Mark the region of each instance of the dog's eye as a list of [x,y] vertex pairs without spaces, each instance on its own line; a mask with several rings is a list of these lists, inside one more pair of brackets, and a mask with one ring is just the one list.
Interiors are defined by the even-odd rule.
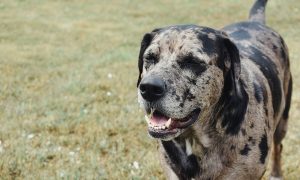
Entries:
[[183,68],[187,67],[186,68],[197,66],[199,67],[200,66],[205,66],[207,65],[203,62],[191,57],[187,58],[184,58],[181,62],[180,60],[179,65]]
[[200,64],[204,65],[204,62],[198,61],[192,58],[187,58],[189,59],[185,59],[183,63],[189,65],[202,65]]
[[205,71],[207,68],[207,67],[206,63],[203,62],[191,57],[187,58],[184,58],[183,61],[181,61],[179,62],[179,66],[183,69],[189,70],[193,72],[198,75]]
[[150,53],[145,56],[145,61],[148,63],[153,63],[154,64],[158,62],[158,58],[156,54],[152,53]]

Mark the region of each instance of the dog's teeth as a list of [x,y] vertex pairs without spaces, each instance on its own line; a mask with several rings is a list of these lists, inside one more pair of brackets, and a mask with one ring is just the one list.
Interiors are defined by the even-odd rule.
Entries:
[[155,125],[150,122],[149,121],[149,125],[148,123],[149,127],[153,128],[151,129],[160,130],[164,130],[168,128],[164,125],[160,126],[161,125]]
[[169,127],[171,123],[171,118],[169,118],[167,122],[165,124],[166,128],[170,128]]

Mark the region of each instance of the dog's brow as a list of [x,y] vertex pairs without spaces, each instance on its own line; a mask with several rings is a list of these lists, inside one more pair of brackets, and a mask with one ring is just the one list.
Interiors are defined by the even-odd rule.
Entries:
[[195,56],[191,53],[190,53],[183,55],[179,56],[179,59],[177,59],[181,62],[186,61],[192,61],[190,60],[200,63],[206,63],[204,62],[206,61],[202,60],[196,56]]

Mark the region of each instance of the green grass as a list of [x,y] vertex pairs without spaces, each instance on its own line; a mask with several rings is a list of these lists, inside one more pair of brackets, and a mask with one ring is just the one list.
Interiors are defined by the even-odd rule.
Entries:
[[[137,59],[140,41],[143,34],[155,28],[172,24],[190,23],[219,28],[230,23],[246,19],[252,1],[217,0],[213,1],[183,0],[156,0],[144,2],[133,0],[74,1],[2,0],[0,4],[0,158],[0,179],[163,179],[163,174],[159,164],[155,140],[148,137],[142,111],[138,107],[136,94],[137,66]],[[300,24],[300,1],[294,0],[285,1],[271,0],[267,9],[267,23],[283,35],[289,47],[294,81],[294,90],[288,134],[284,141],[283,160],[284,174],[287,180],[300,178],[300,120],[300,51],[300,38],[299,34]]]

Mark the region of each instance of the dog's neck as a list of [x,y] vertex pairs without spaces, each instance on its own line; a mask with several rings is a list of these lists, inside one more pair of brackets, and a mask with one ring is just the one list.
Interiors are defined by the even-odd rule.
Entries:
[[219,134],[212,132],[207,132],[203,126],[201,128],[201,123],[197,122],[193,127],[189,129],[178,137],[172,140],[168,141],[162,141],[160,142],[164,157],[171,168],[178,177],[180,179],[190,179],[196,177],[205,171],[202,161],[203,159],[208,160],[207,156],[209,156],[213,150],[214,146],[213,146],[215,138],[210,134]]
[[[191,179],[199,176],[206,177],[211,177],[218,174],[221,170],[220,166],[222,166],[221,158],[218,155],[215,144],[220,140],[219,133],[218,137],[214,136],[217,134],[212,131],[208,132],[204,131],[202,133],[200,128],[197,132],[193,129],[190,130],[180,136],[169,141],[160,141],[162,152],[166,162],[177,176],[180,179]],[[211,166],[208,168],[205,164]],[[214,167],[217,165],[219,167]]]
[[[224,124],[224,120],[228,120],[229,117],[226,117],[226,111],[232,107],[228,108],[228,100],[227,98],[224,99],[220,99],[220,101],[214,105],[211,112],[207,112],[189,129],[178,137],[170,141],[161,141],[161,146],[165,155],[166,160],[176,174],[181,179],[190,179],[196,177],[200,174],[203,177],[217,176],[220,172],[224,163],[229,163],[232,161],[227,157],[218,157],[218,151],[224,151],[223,147],[215,145],[224,140],[224,137],[229,136],[238,132],[240,126],[235,126],[231,127],[229,121]],[[248,99],[248,96],[242,84],[241,87],[242,94],[238,97],[232,96],[234,102],[229,105],[235,106],[237,102],[239,103],[236,108],[238,113],[242,113],[248,107],[238,102],[244,101],[247,103]],[[235,122],[241,123],[243,119],[235,119]],[[239,115],[238,114],[235,118],[245,118]],[[206,166],[205,168],[203,164],[210,165],[210,169]],[[229,128],[233,129],[232,131],[228,131]],[[233,101],[230,98],[229,101]],[[215,111],[217,108],[218,112]]]

